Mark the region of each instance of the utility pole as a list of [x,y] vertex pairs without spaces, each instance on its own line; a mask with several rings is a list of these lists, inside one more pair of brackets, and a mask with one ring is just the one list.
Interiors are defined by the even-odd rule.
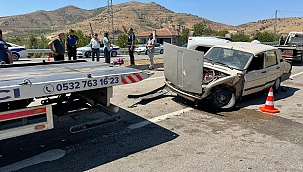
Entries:
[[275,13],[274,26],[274,35],[276,35],[277,23],[277,15],[279,10],[276,10]]
[[109,34],[112,33],[113,37],[114,40],[114,25],[113,20],[114,22],[113,9],[112,0],[108,0],[108,4],[107,8],[108,16],[107,15],[108,21],[108,32]]

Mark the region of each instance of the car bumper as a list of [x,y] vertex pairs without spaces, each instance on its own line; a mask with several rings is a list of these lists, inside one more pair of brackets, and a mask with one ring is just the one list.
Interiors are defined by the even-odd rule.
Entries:
[[20,57],[20,58],[24,58],[28,57],[28,55],[27,51],[23,50],[25,51],[22,51],[18,52],[18,53]]

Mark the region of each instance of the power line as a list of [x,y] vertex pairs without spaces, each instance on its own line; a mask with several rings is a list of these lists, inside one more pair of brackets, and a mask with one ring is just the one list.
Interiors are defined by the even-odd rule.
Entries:
[[303,13],[303,12],[293,11],[282,11],[282,12],[295,13]]

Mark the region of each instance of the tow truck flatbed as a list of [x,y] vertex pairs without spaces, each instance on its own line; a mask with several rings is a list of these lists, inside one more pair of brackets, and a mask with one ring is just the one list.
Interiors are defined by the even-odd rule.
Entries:
[[[127,84],[136,83],[152,75],[149,72],[131,68],[118,66],[97,62],[88,62],[84,60],[77,61],[46,62],[40,63],[31,63],[7,65],[0,65],[0,71],[2,75],[0,79],[0,140],[51,129],[54,127],[53,116],[57,116],[61,119],[75,119],[74,117],[86,116],[92,114],[94,110],[98,113],[102,111],[109,117],[83,123],[70,127],[70,132],[75,133],[98,127],[115,121],[119,121],[122,117],[118,114],[119,108],[109,103],[113,95],[113,86]],[[42,102],[32,107],[31,102]]]
[[14,67],[0,68],[0,72],[6,76],[0,78],[0,103],[10,101],[38,97],[42,97],[67,93],[105,87],[138,82],[148,77],[148,73],[140,70],[126,67],[114,66],[108,64],[93,62],[80,61],[76,62],[56,63],[51,64],[41,63],[33,63]]

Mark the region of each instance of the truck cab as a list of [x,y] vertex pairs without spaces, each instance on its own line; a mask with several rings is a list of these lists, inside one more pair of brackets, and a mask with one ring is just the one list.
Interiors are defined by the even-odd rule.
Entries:
[[277,47],[281,50],[282,54],[282,58],[285,59],[295,61],[303,62],[303,31],[299,32],[290,32],[287,36],[285,40],[281,39],[280,40],[280,45]]

